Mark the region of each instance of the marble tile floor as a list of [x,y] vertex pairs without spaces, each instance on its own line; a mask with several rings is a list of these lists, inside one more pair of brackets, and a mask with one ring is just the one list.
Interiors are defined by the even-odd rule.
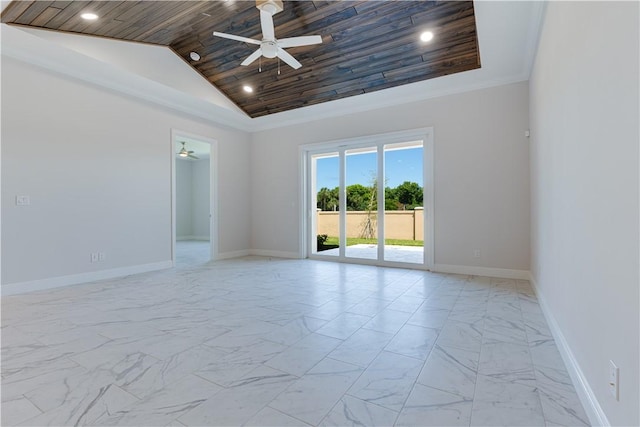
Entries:
[[215,262],[185,262],[175,269],[2,298],[1,422],[3,426],[79,425],[228,426],[300,426],[555,425],[587,425],[588,421],[531,288],[527,281],[429,273],[420,271],[314,261],[249,257]]
[[188,268],[206,263],[210,260],[210,241],[194,240],[182,240],[176,242],[176,267],[180,268],[184,267]]

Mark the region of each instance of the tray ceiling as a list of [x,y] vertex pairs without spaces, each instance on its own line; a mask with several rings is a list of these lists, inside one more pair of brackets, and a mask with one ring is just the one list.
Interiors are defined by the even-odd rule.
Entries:
[[[60,31],[168,46],[253,118],[442,76],[480,68],[480,62],[473,2],[457,1],[284,1],[284,10],[274,16],[276,37],[281,38],[320,34],[324,43],[318,45],[286,49],[302,63],[302,68],[295,70],[281,62],[278,75],[278,59],[262,59],[262,72],[259,72],[260,60],[245,68],[239,64],[256,49],[254,45],[214,37],[211,32],[219,31],[251,38],[261,38],[259,11],[253,1],[222,1],[12,1],[2,13],[2,22]],[[420,33],[430,29],[435,35],[431,43],[420,42]],[[91,11],[100,17],[95,21],[84,21],[79,14]],[[192,50],[202,56],[198,62],[189,57]],[[253,87],[253,94],[243,91],[244,84]]]

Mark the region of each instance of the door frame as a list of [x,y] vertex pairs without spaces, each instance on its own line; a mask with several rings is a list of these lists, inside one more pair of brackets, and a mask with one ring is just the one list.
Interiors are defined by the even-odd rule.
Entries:
[[[435,250],[435,205],[434,180],[435,176],[434,165],[434,131],[433,126],[396,132],[377,134],[345,139],[301,145],[299,149],[299,194],[302,209],[299,214],[299,254],[300,258],[318,259],[363,264],[431,270],[434,266]],[[312,155],[325,151],[344,151],[355,148],[385,145],[410,141],[413,140],[423,140],[423,186],[425,193],[423,206],[424,210],[424,264],[401,263],[380,259],[374,260],[345,257],[343,249],[340,256],[325,256],[314,254],[312,246],[315,242],[311,235],[311,229],[316,208],[311,202],[311,188],[314,177],[310,177]],[[378,221],[378,236],[383,225]],[[383,160],[378,156],[378,164],[382,164]],[[346,177],[341,172],[341,181]],[[341,228],[345,221],[341,218]],[[341,200],[341,208],[343,202],[344,196]],[[341,216],[347,215],[344,211]],[[341,169],[345,166],[341,163]]]
[[177,143],[180,138],[195,140],[199,142],[210,144],[209,168],[209,181],[210,186],[209,197],[209,221],[210,260],[217,260],[219,255],[218,204],[218,141],[212,138],[199,135],[177,129],[171,128],[170,147],[169,153],[170,157],[171,179],[171,257],[172,265],[175,266],[176,256],[176,163],[177,160],[175,149]]

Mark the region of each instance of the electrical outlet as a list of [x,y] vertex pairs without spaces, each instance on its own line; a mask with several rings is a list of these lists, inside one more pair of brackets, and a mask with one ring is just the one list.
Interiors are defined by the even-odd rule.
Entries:
[[619,400],[619,368],[615,365],[613,361],[609,360],[609,390],[611,395],[617,400]]
[[16,196],[16,205],[19,206],[25,206],[30,205],[30,197],[26,195],[19,195],[21,196]]
[[479,249],[474,249],[473,252],[473,257],[476,258],[480,258],[481,256],[481,250]]
[[99,258],[98,253],[91,253],[90,255],[90,259],[92,263],[100,261],[99,260]]
[[105,261],[106,257],[105,253],[103,252],[99,252],[98,255],[98,261]]

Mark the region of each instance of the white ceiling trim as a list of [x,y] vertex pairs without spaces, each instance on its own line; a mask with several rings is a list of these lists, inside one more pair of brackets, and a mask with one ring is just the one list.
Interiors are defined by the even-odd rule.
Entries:
[[[178,84],[181,78],[193,78],[193,70],[177,56],[173,59],[182,63],[185,75],[173,75],[176,82],[172,87],[171,81],[144,72],[146,64],[135,67],[126,66],[141,55],[129,56],[118,61],[92,56],[90,43],[129,43],[78,35],[62,35],[50,31],[26,30],[2,24],[2,54],[59,73],[63,74],[159,105],[220,126],[246,131],[259,131],[392,106],[528,80],[535,55],[546,2],[528,1],[475,1],[475,11],[482,68],[393,88],[252,119],[237,108],[215,94],[206,98],[189,93]],[[83,38],[82,43],[62,43],[70,38]],[[137,49],[160,49],[155,46],[136,45]],[[113,49],[112,58],[119,50]]]
[[[148,78],[79,52],[52,41],[34,35],[17,27],[2,24],[2,55],[6,56],[121,93],[153,103],[184,114],[229,128],[245,130],[250,126],[250,118],[243,113],[233,111],[207,100],[201,99]],[[41,31],[42,35],[50,31]],[[87,37],[71,35],[69,37]],[[114,43],[128,43],[116,41]]]
[[523,73],[512,76],[507,76],[491,80],[447,85],[447,87],[433,89],[425,86],[425,82],[414,83],[402,86],[409,93],[397,93],[397,88],[383,90],[371,93],[301,108],[290,112],[285,112],[252,119],[250,131],[257,131],[267,130],[304,123],[317,120],[391,107],[409,103],[418,102],[430,99],[494,87],[528,80],[528,75]]
[[148,79],[235,112],[246,115],[239,107],[217,88],[209,83],[203,76],[190,66],[172,50],[164,46],[154,45],[123,41],[100,37],[75,35],[63,32],[21,27],[21,30],[113,66]]

